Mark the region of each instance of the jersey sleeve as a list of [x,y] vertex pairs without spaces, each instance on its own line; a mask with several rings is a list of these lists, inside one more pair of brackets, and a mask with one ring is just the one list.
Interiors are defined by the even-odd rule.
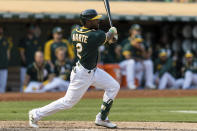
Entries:
[[159,77],[164,76],[162,75],[166,72],[167,72],[171,73],[169,72],[172,67],[172,59],[169,59],[166,64],[164,64],[159,72]]
[[97,30],[95,33],[95,38],[96,42],[100,45],[105,43],[107,38],[106,39],[106,35],[105,32],[101,30]]
[[123,48],[123,55],[126,55],[131,54],[130,47],[129,43],[128,45],[127,43]]

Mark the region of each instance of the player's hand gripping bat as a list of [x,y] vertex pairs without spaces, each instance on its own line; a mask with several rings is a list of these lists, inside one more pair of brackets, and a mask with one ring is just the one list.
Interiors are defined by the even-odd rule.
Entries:
[[[113,27],[111,15],[110,7],[109,2],[109,0],[103,0],[104,2],[105,7],[109,21],[111,29],[112,27],[114,28],[116,27]],[[113,42],[112,43],[116,42],[118,40],[118,36],[117,31],[116,29],[116,34],[114,35]]]

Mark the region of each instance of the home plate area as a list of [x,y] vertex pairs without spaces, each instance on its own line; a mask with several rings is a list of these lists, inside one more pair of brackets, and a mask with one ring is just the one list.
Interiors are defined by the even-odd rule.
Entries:
[[[72,131],[105,131],[112,130],[102,127],[96,126],[95,127],[94,122],[82,121],[41,121],[39,122],[40,128],[36,129],[30,128],[28,124],[28,121],[1,121],[0,124],[0,131],[67,131],[65,130]],[[156,130],[154,131],[162,130],[160,131],[167,130],[184,130],[197,131],[197,124],[195,123],[183,123],[165,122],[116,122],[114,123],[118,124],[118,128],[113,130],[122,131],[126,131],[124,130],[131,131],[138,131],[142,130],[151,131]]]

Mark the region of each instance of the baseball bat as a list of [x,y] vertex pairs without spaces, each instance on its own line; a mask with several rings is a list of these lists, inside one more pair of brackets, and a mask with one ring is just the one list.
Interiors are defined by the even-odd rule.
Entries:
[[104,3],[107,14],[109,21],[111,27],[113,27],[111,15],[110,9],[109,0],[104,0]]

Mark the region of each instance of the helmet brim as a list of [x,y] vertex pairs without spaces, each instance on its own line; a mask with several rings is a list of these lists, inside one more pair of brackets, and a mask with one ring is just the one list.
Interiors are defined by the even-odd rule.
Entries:
[[89,20],[97,20],[101,18],[102,16],[103,15],[98,15],[96,16]]

